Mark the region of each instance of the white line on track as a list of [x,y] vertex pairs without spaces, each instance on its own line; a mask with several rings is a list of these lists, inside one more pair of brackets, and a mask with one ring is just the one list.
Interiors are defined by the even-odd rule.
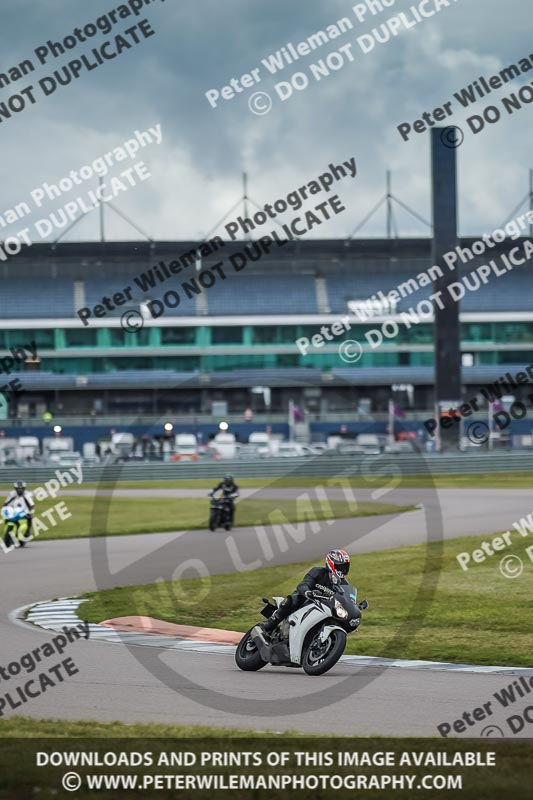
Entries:
[[[89,638],[95,641],[136,646],[156,647],[169,650],[199,652],[220,655],[234,655],[235,646],[187,640],[180,640],[158,635],[112,629],[95,624],[89,624]],[[359,667],[397,668],[415,670],[491,674],[533,675],[533,668],[494,666],[484,666],[415,660],[397,659],[350,655],[341,657],[341,662]],[[10,618],[13,622],[27,626],[37,627],[56,632],[62,630],[63,626],[77,626],[80,620],[76,612],[78,608],[85,600],[70,598],[43,602],[17,609],[10,614]]]

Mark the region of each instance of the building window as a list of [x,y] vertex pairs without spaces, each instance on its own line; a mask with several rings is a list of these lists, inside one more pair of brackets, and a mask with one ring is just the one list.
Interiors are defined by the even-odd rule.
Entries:
[[50,328],[41,328],[43,329],[23,330],[12,330],[8,332],[9,347],[18,346],[34,341],[39,350],[55,348],[55,342],[54,329]]
[[[287,344],[293,344],[298,337],[298,328],[295,326],[258,326],[253,328],[253,344],[264,345]],[[316,329],[314,329],[313,333],[316,333]]]
[[238,344],[242,344],[243,334],[243,328],[239,326],[229,326],[225,327],[212,327],[212,344],[215,345]]
[[95,329],[82,329],[75,328],[71,329],[65,329],[65,342],[67,347],[95,347],[97,344],[97,335],[98,331]]
[[164,345],[174,346],[181,345],[194,345],[196,336],[196,328],[192,327],[177,327],[173,328],[161,328],[161,344]]

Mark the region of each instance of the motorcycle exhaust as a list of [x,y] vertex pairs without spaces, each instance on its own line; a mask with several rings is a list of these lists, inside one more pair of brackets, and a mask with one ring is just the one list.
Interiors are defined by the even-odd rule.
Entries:
[[251,630],[250,635],[251,638],[257,647],[261,658],[266,661],[270,661],[271,651],[271,646],[266,640],[264,632],[261,627],[258,625]]

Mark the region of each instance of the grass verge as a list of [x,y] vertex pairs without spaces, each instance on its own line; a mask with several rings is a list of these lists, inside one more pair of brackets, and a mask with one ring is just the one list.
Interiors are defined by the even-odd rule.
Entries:
[[[351,577],[358,589],[360,598],[367,597],[370,604],[359,632],[348,638],[347,653],[396,658],[418,659],[487,665],[533,666],[533,633],[530,622],[533,609],[533,564],[527,562],[520,579],[507,581],[499,573],[499,558],[495,556],[463,572],[456,559],[458,553],[479,548],[480,537],[465,537],[451,540],[353,556]],[[145,615],[168,621],[244,632],[258,620],[262,596],[289,594],[312,562],[271,567],[243,573],[119,588],[85,595],[90,601],[81,605],[78,611],[80,618],[92,622],[128,615]],[[505,554],[516,553],[524,558],[524,544],[506,549]],[[190,598],[196,594],[202,601],[191,606]]]
[[[395,487],[401,488],[533,488],[533,472],[513,472],[499,473],[491,473],[416,475],[394,475]],[[176,480],[163,481],[159,480],[147,481],[148,480],[93,483],[88,482],[77,488],[194,488],[211,489],[215,483],[214,479],[191,479],[183,480],[176,476]],[[278,478],[245,478],[236,476],[236,481],[241,488],[259,488],[306,487],[334,485],[332,477],[300,476],[290,476]],[[347,480],[352,487],[372,489],[391,481],[387,475],[380,473],[366,476],[343,476],[343,480]],[[12,487],[10,485],[5,487],[6,491]],[[67,489],[64,493],[69,494]]]
[[[27,717],[15,717],[0,719],[0,738],[14,737],[19,738],[45,738],[49,737],[74,738],[78,737],[103,738],[199,738],[207,737],[240,738],[274,736],[272,732],[258,732],[236,729],[189,725],[150,723],[125,724],[117,721],[106,723],[89,720],[72,721],[68,720],[38,720]],[[288,731],[283,733],[283,737],[303,735]]]
[[[191,498],[162,499],[154,498],[126,498],[114,497],[101,499],[101,511],[92,497],[63,497],[71,517],[58,522],[58,514],[53,515],[58,525],[53,525],[41,514],[57,502],[49,499],[37,505],[37,516],[41,518],[48,530],[41,530],[34,522],[35,533],[39,533],[39,539],[84,538],[90,536],[122,535],[184,530],[208,529],[209,503],[207,499]],[[278,522],[287,522],[393,514],[413,510],[415,506],[398,506],[389,504],[368,502],[327,501],[301,497],[296,499],[276,500],[245,499],[237,501],[236,516],[237,526],[267,525]]]

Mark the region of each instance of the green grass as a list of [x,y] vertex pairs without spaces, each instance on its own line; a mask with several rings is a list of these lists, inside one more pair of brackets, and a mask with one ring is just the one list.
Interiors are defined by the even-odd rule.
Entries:
[[[51,737],[72,738],[79,737],[102,738],[194,738],[211,737],[234,738],[255,736],[262,737],[275,734],[267,731],[259,733],[243,730],[202,726],[153,723],[126,724],[118,722],[103,723],[92,720],[81,721],[59,720],[37,720],[30,718],[16,716],[0,720],[0,738],[44,738]],[[294,732],[284,732],[282,736],[294,736],[301,735]]]
[[[208,529],[209,498],[179,498],[173,499],[104,497],[96,500],[92,497],[64,497],[58,499],[64,502],[72,516],[53,527],[41,513],[54,505],[58,501],[49,499],[37,504],[37,515],[41,517],[48,529],[38,534],[40,539],[84,538],[90,536],[122,535],[182,530]],[[397,506],[383,503],[336,501],[320,501],[314,497],[274,500],[244,499],[237,501],[236,516],[237,526],[336,518],[347,518],[397,513],[412,510],[414,506]],[[54,513],[54,519],[58,520],[58,515]]]
[[[491,473],[416,475],[407,475],[393,476],[399,488],[533,488],[533,472],[511,472],[499,473]],[[200,488],[211,489],[215,483],[214,479],[181,479],[177,476],[176,479],[163,481],[159,480],[150,481],[146,480],[93,483],[87,483],[71,488],[139,488]],[[241,488],[257,488],[306,487],[334,485],[335,477],[304,477],[295,475],[278,478],[244,478],[235,476],[236,481]],[[364,476],[343,476],[343,480],[353,487],[373,489],[390,481],[390,476],[383,474]],[[63,493],[68,495],[68,488]],[[12,486],[6,486],[6,491]]]
[[[497,555],[463,573],[456,560],[458,552],[475,549],[481,540],[478,536],[353,556],[351,577],[358,589],[360,598],[367,597],[370,604],[359,632],[348,638],[347,653],[387,657],[492,665],[533,666],[533,631],[531,625],[533,609],[533,564],[527,562],[520,578],[508,581],[500,575]],[[91,599],[77,610],[81,618],[93,622],[128,615],[145,615],[168,621],[244,632],[259,619],[262,596],[288,594],[312,563],[291,564],[242,573],[121,588],[83,595]],[[506,550],[505,554],[515,552],[523,557],[527,542]],[[202,602],[184,604],[183,599],[196,595]]]

